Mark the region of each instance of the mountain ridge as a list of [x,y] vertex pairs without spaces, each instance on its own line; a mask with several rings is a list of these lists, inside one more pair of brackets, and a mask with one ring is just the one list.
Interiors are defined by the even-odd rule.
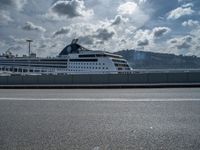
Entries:
[[114,53],[121,55],[128,61],[132,68],[137,69],[200,69],[200,58],[196,56],[187,56],[171,54],[164,53],[160,53],[152,52],[142,51],[132,49],[128,50],[122,50]]

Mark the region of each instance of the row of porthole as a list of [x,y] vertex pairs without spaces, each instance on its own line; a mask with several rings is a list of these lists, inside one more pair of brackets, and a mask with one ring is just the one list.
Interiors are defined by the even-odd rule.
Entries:
[[108,69],[108,67],[98,67],[84,66],[69,66],[70,69],[73,68],[79,69],[77,68],[86,69]]
[[75,65],[73,64],[78,65],[105,65],[105,63],[100,64],[102,63],[69,63],[71,64]]

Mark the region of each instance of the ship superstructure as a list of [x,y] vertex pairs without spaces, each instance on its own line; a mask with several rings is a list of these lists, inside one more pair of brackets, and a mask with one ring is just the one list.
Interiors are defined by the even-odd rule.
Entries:
[[89,50],[78,44],[78,40],[74,39],[71,44],[65,47],[60,53],[57,57],[51,58],[41,58],[34,56],[36,55],[31,55],[28,57],[15,57],[1,56],[0,59],[0,71],[3,72],[7,72],[19,74],[104,74],[121,73],[125,73],[131,70],[131,68],[125,59],[122,58],[122,56],[103,51],[95,51]]

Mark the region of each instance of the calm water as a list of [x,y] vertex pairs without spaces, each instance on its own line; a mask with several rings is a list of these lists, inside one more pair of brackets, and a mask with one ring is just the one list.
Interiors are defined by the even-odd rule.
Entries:
[[38,150],[47,149],[53,150],[58,149],[77,150],[113,150],[152,149],[191,150],[200,150],[200,88],[191,89],[186,88],[184,89],[117,89],[79,90],[13,90],[0,90],[0,149],[14,149],[25,150],[34,149]]

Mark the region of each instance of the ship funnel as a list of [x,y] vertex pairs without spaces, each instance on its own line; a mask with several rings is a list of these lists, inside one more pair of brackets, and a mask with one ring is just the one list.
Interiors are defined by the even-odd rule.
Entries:
[[78,40],[79,39],[73,39],[71,43],[72,44],[77,44]]

